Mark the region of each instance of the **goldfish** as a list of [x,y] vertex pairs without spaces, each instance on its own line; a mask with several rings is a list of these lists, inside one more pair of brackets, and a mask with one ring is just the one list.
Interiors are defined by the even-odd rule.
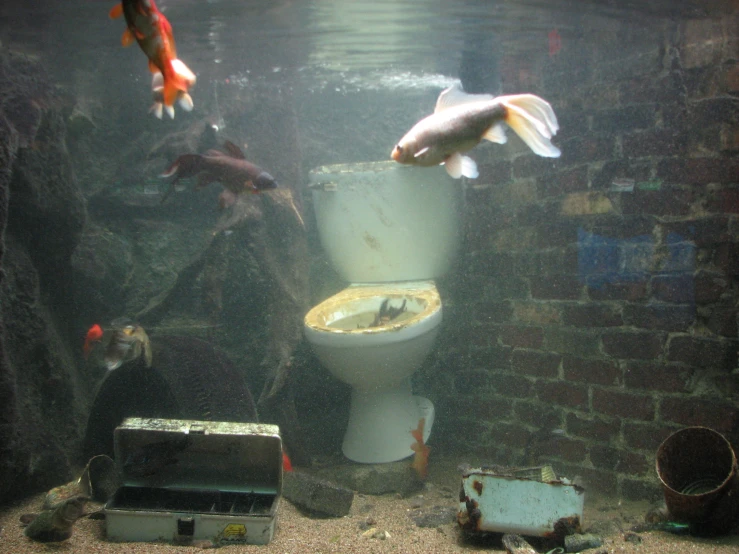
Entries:
[[426,446],[423,439],[425,423],[425,418],[420,418],[417,429],[412,430],[411,433],[416,442],[411,444],[411,448],[415,453],[414,459],[411,466],[417,473],[421,480],[425,480],[427,476],[428,464],[428,458],[430,451],[430,447]]
[[549,141],[555,135],[559,128],[556,116],[549,103],[536,95],[524,94],[495,97],[485,94],[467,94],[458,83],[442,91],[438,98],[434,113],[419,121],[406,133],[392,150],[391,158],[400,163],[427,167],[444,164],[448,174],[454,178],[466,177],[475,179],[479,174],[476,163],[462,153],[472,149],[483,140],[504,144],[507,140],[504,124],[513,129],[536,154],[545,157],[559,158],[561,151]]
[[116,369],[125,363],[138,359],[143,353],[146,366],[150,367],[152,363],[152,352],[149,338],[145,330],[140,325],[128,325],[123,328],[115,330],[112,335],[106,349],[104,359],[107,369],[111,371]]
[[282,456],[283,467],[283,471],[290,472],[294,471],[290,460],[286,452],[283,451]]
[[127,28],[122,35],[122,44],[127,47],[135,40],[148,58],[150,71],[154,74],[152,89],[155,96],[161,95],[161,101],[156,101],[152,109],[157,117],[161,118],[161,112],[165,110],[170,117],[174,119],[174,103],[178,102],[181,108],[190,112],[194,106],[188,90],[197,82],[194,73],[177,57],[175,43],[171,25],[167,19],[157,8],[154,0],[124,0],[112,8],[109,14],[111,18],[125,17]]
[[84,358],[87,359],[93,347],[95,342],[100,342],[103,336],[103,331],[99,324],[94,324],[88,329],[83,346],[83,350]]
[[161,176],[163,178],[175,177],[171,182],[171,188],[161,201],[165,201],[180,179],[198,175],[197,188],[202,188],[214,182],[219,182],[226,188],[220,199],[221,207],[226,207],[235,203],[237,196],[245,192],[256,193],[278,187],[277,183],[271,175],[257,165],[247,161],[241,149],[230,141],[226,141],[224,145],[225,153],[217,150],[210,150],[203,155],[197,154],[186,154],[179,156]]

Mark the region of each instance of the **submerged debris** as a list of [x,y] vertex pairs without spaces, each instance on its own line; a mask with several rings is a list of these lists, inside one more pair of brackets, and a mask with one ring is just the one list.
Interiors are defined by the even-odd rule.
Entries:
[[56,542],[63,541],[71,537],[74,523],[83,515],[88,498],[83,496],[74,496],[60,503],[53,509],[45,510],[32,519],[26,514],[22,516],[21,521],[30,521],[24,532],[27,537],[38,542]]
[[394,320],[406,311],[407,300],[405,298],[399,307],[393,307],[389,305],[390,298],[383,299],[383,301],[378,312],[371,323],[366,327],[369,328],[383,326],[388,324]]

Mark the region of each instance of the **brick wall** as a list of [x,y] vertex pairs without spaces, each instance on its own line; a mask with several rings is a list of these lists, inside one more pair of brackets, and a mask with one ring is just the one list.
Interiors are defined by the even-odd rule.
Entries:
[[581,475],[591,486],[634,499],[654,496],[659,490],[654,469],[655,450],[668,434],[687,425],[711,426],[739,445],[739,373],[737,369],[737,307],[739,287],[739,17],[654,24],[650,29],[616,21],[603,22],[578,35],[563,33],[562,50],[553,56],[528,53],[502,62],[505,93],[534,91],[553,103],[562,128],[555,141],[564,152],[558,161],[534,156],[513,136],[505,147],[485,145],[471,152],[481,167],[481,177],[466,189],[466,244],[456,272],[441,283],[445,300],[445,322],[438,350],[420,377],[440,412],[434,438],[443,450],[468,453],[495,463],[523,463],[527,441],[540,429],[563,429],[566,437],[540,443],[540,458],[570,477]]

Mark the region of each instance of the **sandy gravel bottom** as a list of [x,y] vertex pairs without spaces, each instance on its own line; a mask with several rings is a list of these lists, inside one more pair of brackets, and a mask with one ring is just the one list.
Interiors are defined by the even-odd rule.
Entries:
[[[258,552],[262,554],[281,553],[344,553],[463,553],[504,552],[500,544],[493,541],[471,543],[462,536],[456,524],[451,522],[428,528],[418,527],[413,519],[421,514],[443,507],[454,507],[456,492],[451,486],[429,484],[423,493],[409,498],[400,498],[396,495],[374,496],[356,495],[350,515],[336,519],[312,519],[285,500],[280,505],[275,536],[268,546],[231,545],[223,547],[218,551],[238,553]],[[604,546],[590,551],[595,554],[616,553],[661,554],[736,554],[739,550],[739,535],[733,535],[712,540],[678,536],[656,531],[629,534],[629,529],[641,521],[648,506],[644,504],[622,504],[613,500],[588,499],[584,516],[584,529],[604,536]],[[57,552],[82,553],[117,553],[148,554],[199,551],[202,546],[176,546],[159,543],[113,543],[105,540],[105,521],[84,518],[77,523],[72,538],[61,543],[34,543],[24,536],[19,520],[20,514],[37,511],[44,497],[38,494],[0,512],[0,552],[8,554]],[[364,536],[372,528],[388,532],[385,539]]]

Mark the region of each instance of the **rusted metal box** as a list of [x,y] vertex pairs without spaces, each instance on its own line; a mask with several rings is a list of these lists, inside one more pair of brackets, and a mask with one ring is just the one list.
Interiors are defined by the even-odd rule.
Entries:
[[168,541],[186,544],[194,540],[212,540],[216,545],[239,544],[267,544],[272,540],[282,487],[282,444],[278,426],[264,424],[137,418],[127,418],[114,432],[115,465],[121,485],[105,507],[107,538],[114,541]]
[[566,479],[558,479],[550,467],[511,469],[505,468],[485,469],[471,469],[463,473],[460,494],[460,504],[457,521],[463,529],[470,532],[496,532],[555,538],[579,531],[584,505],[584,489]]

